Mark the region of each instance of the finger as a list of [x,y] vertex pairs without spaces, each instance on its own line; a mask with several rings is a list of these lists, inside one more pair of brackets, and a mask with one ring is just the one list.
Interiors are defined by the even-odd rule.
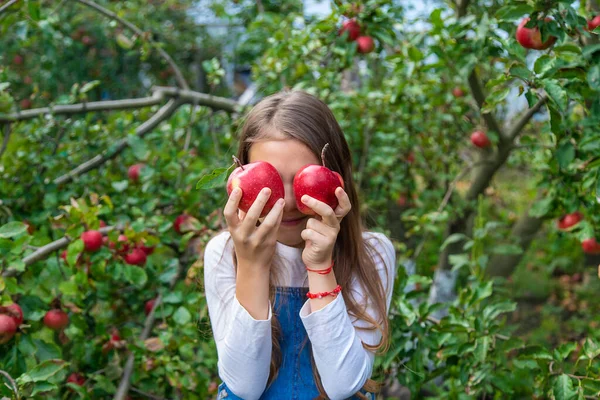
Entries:
[[263,188],[251,206],[246,215],[241,225],[242,233],[246,235],[249,235],[254,232],[259,217],[263,209],[271,194],[271,190],[268,188]]
[[267,237],[270,233],[274,232],[276,233],[278,229],[282,219],[285,202],[284,199],[279,199],[275,204],[271,211],[267,215],[256,231],[257,237],[263,238]]
[[238,217],[241,223],[245,218],[246,216],[246,212],[240,209],[238,209]]
[[326,225],[325,223],[314,218],[309,218],[307,222],[306,229],[311,229],[323,235],[324,236],[337,235],[337,231],[336,228]]
[[338,205],[335,210],[335,213],[339,221],[348,214],[352,208],[352,206],[349,197],[343,188],[338,187],[335,192],[336,196],[338,199]]
[[305,195],[301,197],[301,201],[315,212],[322,217],[323,222],[331,227],[339,228],[339,221],[336,216],[334,210],[330,206],[325,203],[313,198],[309,195]]
[[301,235],[302,239],[306,241],[310,241],[318,243],[322,243],[325,239],[325,236],[311,229],[304,229],[301,233]]
[[232,191],[224,208],[224,216],[226,220],[228,226],[235,227],[239,225],[240,221],[237,213],[238,209],[239,202],[242,196],[242,191],[238,187]]

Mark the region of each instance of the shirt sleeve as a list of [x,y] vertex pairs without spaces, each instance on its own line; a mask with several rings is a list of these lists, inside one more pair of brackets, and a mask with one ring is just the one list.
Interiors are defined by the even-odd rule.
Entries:
[[204,279],[205,293],[213,335],[217,346],[219,376],[236,396],[249,400],[259,399],[266,387],[269,374],[272,347],[271,338],[271,306],[269,302],[269,312],[267,320],[255,320],[240,303],[235,295],[236,281],[235,271],[232,259],[233,245],[229,232],[223,232],[209,241],[204,251]]
[[[300,312],[300,317],[303,322],[311,343],[316,364],[326,393],[333,400],[349,398],[361,389],[371,375],[374,361],[374,353],[364,348],[362,342],[371,345],[377,345],[383,336],[379,330],[360,330],[355,328],[371,326],[365,321],[349,316],[343,297],[338,295],[334,300],[322,309],[312,312],[310,306],[310,300],[306,301]],[[386,313],[390,306],[394,284],[396,260],[394,247],[390,240],[382,234],[376,233],[371,233],[365,239],[372,243],[376,252],[373,257],[386,294]],[[361,286],[354,280],[351,288],[354,299],[361,304],[367,304],[366,312],[377,320],[379,319],[377,312],[369,300],[369,296],[365,296]]]

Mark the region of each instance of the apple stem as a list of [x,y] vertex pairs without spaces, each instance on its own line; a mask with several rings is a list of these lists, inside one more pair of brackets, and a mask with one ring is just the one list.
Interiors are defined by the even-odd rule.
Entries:
[[235,163],[243,170],[244,170],[243,166],[240,160],[234,155],[232,155],[232,157],[234,161],[234,163]]
[[329,143],[326,143],[322,150],[321,154],[322,164],[325,168],[326,167],[325,160],[325,153],[328,147],[329,147]]

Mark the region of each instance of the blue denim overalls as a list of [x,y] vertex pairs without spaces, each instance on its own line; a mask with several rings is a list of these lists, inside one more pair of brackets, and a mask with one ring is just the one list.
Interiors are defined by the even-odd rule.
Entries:
[[[310,345],[306,331],[299,315],[300,310],[307,299],[306,294],[309,288],[303,287],[276,287],[276,293],[274,309],[274,313],[279,320],[281,327],[281,334],[280,343],[282,355],[282,361],[277,378],[265,391],[259,400],[312,400],[319,395],[313,376],[310,358]],[[239,400],[240,398],[233,393],[224,382],[219,386],[217,400]],[[361,390],[369,399],[375,399],[374,395]],[[359,399],[355,395],[352,399]]]

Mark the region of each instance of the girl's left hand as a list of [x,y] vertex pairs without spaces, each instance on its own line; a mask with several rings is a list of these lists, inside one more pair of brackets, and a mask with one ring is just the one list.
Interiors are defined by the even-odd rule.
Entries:
[[306,267],[313,269],[325,269],[329,267],[331,263],[334,248],[340,228],[340,223],[343,217],[349,213],[352,207],[348,196],[342,187],[338,187],[335,192],[339,204],[334,210],[327,204],[307,195],[302,196],[301,201],[318,215],[308,219],[306,227],[301,233],[301,237],[307,242],[302,254],[302,258]]

